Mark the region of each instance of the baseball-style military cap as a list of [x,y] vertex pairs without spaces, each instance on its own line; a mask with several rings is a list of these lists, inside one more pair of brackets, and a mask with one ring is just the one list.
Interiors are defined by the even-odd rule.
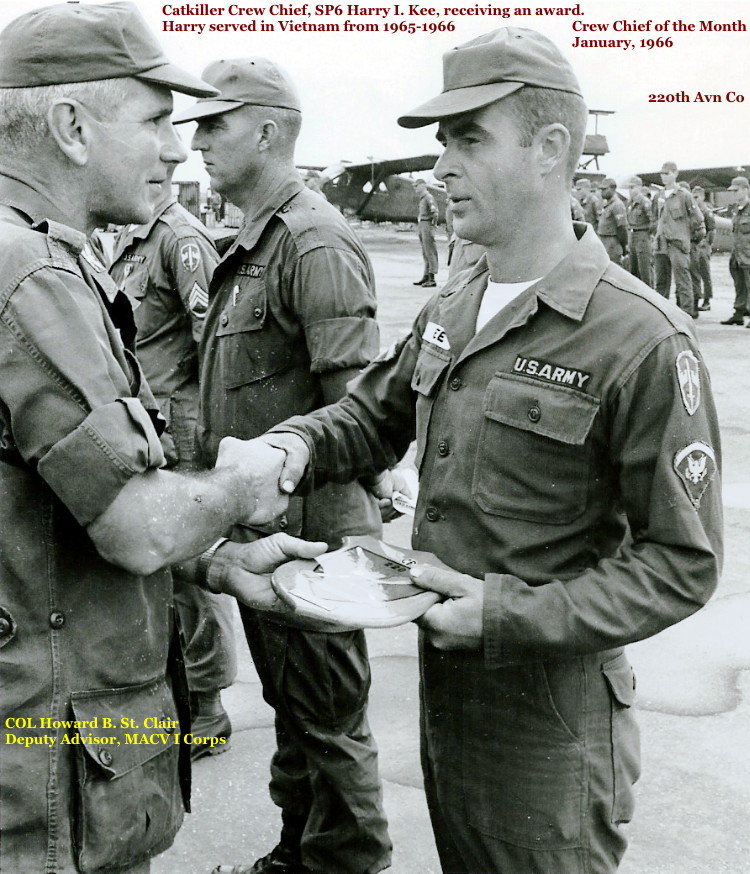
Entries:
[[607,177],[601,181],[600,186],[601,189],[612,188],[616,188],[617,186],[616,180],[610,177]]
[[634,175],[628,181],[629,186],[639,187],[643,186],[643,181],[640,176]]
[[277,65],[268,59],[260,57],[220,60],[210,64],[201,76],[219,92],[217,97],[199,100],[197,104],[176,114],[171,121],[177,124],[231,111],[245,105],[255,105],[284,108],[301,112],[301,104],[295,87],[285,72]]
[[676,163],[672,161],[665,161],[662,166],[660,173],[678,172],[678,169]]
[[170,63],[134,3],[121,1],[100,5],[66,3],[37,9],[19,16],[0,33],[0,88],[18,88],[82,82],[105,79],[133,77],[194,96],[205,97],[217,93],[210,85]]
[[737,176],[732,179],[728,190],[733,191],[738,190],[742,188],[746,189],[750,189],[750,181],[745,177],[741,176]]
[[419,128],[446,118],[482,108],[513,93],[526,85],[563,91],[582,96],[580,86],[570,64],[550,40],[538,32],[526,28],[509,27],[495,30],[457,47],[443,55],[443,90],[440,95],[400,117],[397,124],[407,128]]
[[692,189],[692,193],[695,194],[705,194],[705,191],[703,187],[699,186],[694,186]]

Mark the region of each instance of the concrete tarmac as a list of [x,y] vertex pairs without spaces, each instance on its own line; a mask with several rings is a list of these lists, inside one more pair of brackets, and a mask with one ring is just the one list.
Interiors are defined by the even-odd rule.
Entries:
[[[708,606],[689,619],[651,639],[627,648],[639,679],[637,708],[642,735],[643,776],[638,784],[636,815],[628,830],[630,844],[620,874],[750,874],[750,592],[750,555],[743,552],[750,528],[750,397],[745,380],[750,370],[750,330],[718,324],[732,313],[733,296],[726,253],[713,258],[714,296],[711,312],[701,313],[696,328],[710,372],[722,427],[726,537],[725,569],[718,592]],[[193,807],[173,847],[153,862],[152,874],[208,874],[216,864],[248,864],[271,849],[278,838],[279,816],[267,793],[268,767],[274,744],[272,711],[265,703],[236,617],[240,672],[237,682],[222,696],[235,728],[229,751],[197,762],[194,769]],[[380,765],[394,851],[390,874],[436,874],[440,870],[425,805],[418,751],[418,678],[415,627],[411,624],[394,629],[368,632],[373,677],[369,713],[380,751]],[[415,231],[373,226],[357,228],[373,260],[378,284],[379,310],[383,347],[404,334],[429,292],[411,283],[421,275],[421,256]],[[402,519],[386,526],[385,540],[405,546],[409,543],[409,520]],[[441,241],[439,285],[447,279],[445,240]]]

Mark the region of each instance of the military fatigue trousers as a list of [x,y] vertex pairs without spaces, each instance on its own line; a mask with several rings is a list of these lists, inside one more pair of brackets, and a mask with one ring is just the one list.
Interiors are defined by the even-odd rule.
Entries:
[[[421,749],[427,801],[444,874],[614,874],[627,846],[620,824],[631,820],[634,804],[632,786],[640,772],[639,732],[632,713],[634,676],[622,649],[551,662],[540,662],[488,670],[481,655],[468,651],[441,652],[421,641],[422,676]],[[476,735],[477,724],[484,726],[481,735]]]
[[266,620],[260,612],[239,605],[252,657],[262,683],[264,699],[274,708],[277,746],[271,765],[270,796],[282,812],[282,840],[286,846],[300,846],[300,861],[308,868],[328,874],[375,874],[390,864],[391,845],[382,804],[382,793],[377,766],[377,748],[367,720],[366,703],[370,685],[370,670],[364,633],[360,631],[330,634],[303,631]]
[[667,241],[667,252],[656,252],[655,257],[655,271],[656,291],[664,297],[669,298],[670,287],[672,275],[674,275],[676,300],[678,307],[691,315],[695,314],[692,279],[690,273],[690,256],[682,250],[678,244],[672,241]]

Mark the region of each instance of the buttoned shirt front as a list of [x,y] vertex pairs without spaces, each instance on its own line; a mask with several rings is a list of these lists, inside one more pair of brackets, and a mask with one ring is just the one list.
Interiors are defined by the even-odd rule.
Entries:
[[664,189],[658,193],[652,203],[652,223],[656,230],[656,252],[665,253],[670,243],[676,246],[685,254],[689,254],[692,242],[697,242],[705,236],[705,223],[702,215],[690,193],[680,188]]
[[[253,438],[293,414],[307,412],[338,399],[345,389],[338,375],[352,376],[376,356],[379,345],[372,269],[366,253],[339,212],[296,179],[290,179],[278,187],[246,222],[215,272],[211,285],[211,301],[202,341],[200,445],[206,465],[213,465],[221,437]],[[323,539],[361,529],[363,524],[377,526],[373,505],[357,483],[318,489],[304,502],[295,498],[284,521],[289,531]]]
[[[165,459],[155,426],[156,406],[134,358],[124,347],[111,316],[122,303],[104,267],[88,251],[83,233],[44,219],[51,204],[25,180],[2,176],[0,182],[1,263],[0,326],[0,501],[4,523],[0,528],[0,661],[3,673],[1,763],[3,822],[0,869],[26,874],[112,868],[144,859],[169,846],[182,818],[175,743],[144,747],[126,745],[121,716],[140,724],[147,716],[177,718],[166,676],[171,630],[171,580],[166,570],[143,579],[105,561],[94,548],[85,528],[105,510],[132,476],[161,467]],[[153,827],[143,831],[143,815],[150,809]],[[32,738],[26,748],[8,737]],[[112,739],[94,743],[96,734]]]
[[474,334],[473,326],[488,275],[484,258],[468,276],[464,273],[425,306],[412,331],[389,360],[369,367],[341,403],[282,426],[303,435],[311,448],[316,478],[359,474],[391,464],[416,435],[421,486],[413,534],[414,546],[434,553],[452,567],[485,580],[484,657],[487,667],[609,649],[649,635],[690,613],[708,599],[716,584],[721,558],[721,498],[718,480],[719,434],[708,378],[688,319],[620,268],[610,264],[600,242],[587,231],[561,263]]

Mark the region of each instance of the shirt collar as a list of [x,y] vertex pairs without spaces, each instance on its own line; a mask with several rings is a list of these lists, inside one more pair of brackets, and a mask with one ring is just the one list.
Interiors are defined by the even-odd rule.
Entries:
[[[567,255],[544,277],[523,293],[534,294],[551,308],[576,321],[582,321],[594,290],[611,262],[603,245],[591,226],[582,222],[573,222],[576,240]],[[489,280],[489,267],[485,253],[468,273],[465,282],[447,289],[445,293],[449,296],[467,286],[480,276],[486,274],[484,282]]]
[[86,237],[84,233],[73,228],[61,221],[65,217],[50,199],[31,183],[21,176],[4,171],[0,173],[0,203],[15,209],[25,217],[33,229],[46,233],[51,231],[53,236],[60,239],[80,254],[86,243]]
[[130,230],[127,235],[131,240],[138,239],[146,239],[154,226],[168,208],[177,202],[177,198],[171,195],[156,206],[155,211],[151,219],[146,224],[137,225]]
[[582,321],[594,290],[604,274],[611,261],[603,245],[591,226],[584,223],[573,222],[573,226],[577,239],[567,255],[543,278],[532,288],[545,304],[571,319]]
[[273,190],[267,199],[251,217],[246,217],[235,241],[225,257],[237,248],[241,247],[248,251],[256,245],[265,227],[276,213],[293,197],[300,193],[305,187],[300,178],[289,177]]

